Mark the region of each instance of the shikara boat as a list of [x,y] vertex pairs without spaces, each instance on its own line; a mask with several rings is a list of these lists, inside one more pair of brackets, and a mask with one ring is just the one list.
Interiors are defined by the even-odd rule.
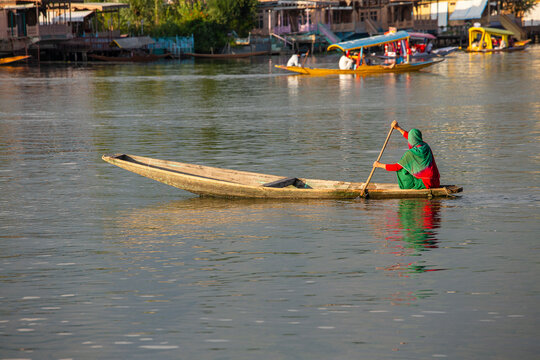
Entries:
[[[359,197],[365,183],[311,179],[280,176],[212,167],[125,154],[103,155],[102,160],[127,170],[163,183],[203,196],[234,198],[300,199],[353,199]],[[451,185],[433,189],[413,190],[400,190],[397,184],[382,184],[370,183],[367,188],[367,193],[372,199],[387,198],[418,198],[447,197],[462,191],[461,187]]]
[[24,55],[20,56],[8,57],[0,58],[0,65],[8,64],[11,63],[27,59],[31,57],[30,55]]
[[[353,60],[354,64],[351,69],[329,68],[313,68],[301,66],[290,66],[276,65],[276,67],[282,69],[301,74],[310,75],[354,74],[358,75],[384,73],[395,73],[415,71],[431,66],[444,60],[444,58],[430,59],[419,61],[411,61],[409,42],[410,35],[405,31],[399,31],[388,34],[381,35],[360,39],[342,42],[330,45],[326,51],[337,50],[342,51],[345,56],[349,57]],[[372,64],[365,60],[365,56],[366,48],[389,45],[399,47],[404,55],[388,63]],[[358,53],[355,55],[350,55],[352,51]]]
[[507,52],[524,50],[528,45],[531,40],[530,39],[523,41],[512,41],[512,37],[516,35],[512,31],[495,28],[483,27],[471,27],[468,31],[469,33],[468,46],[464,51],[471,52],[489,53],[496,52]]

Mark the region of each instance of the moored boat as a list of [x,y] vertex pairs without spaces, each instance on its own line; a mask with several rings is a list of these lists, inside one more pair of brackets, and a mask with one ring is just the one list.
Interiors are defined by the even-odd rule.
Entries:
[[23,55],[21,56],[17,56],[0,58],[0,65],[3,65],[19,61],[27,59],[31,57],[30,55]]
[[508,52],[524,50],[528,45],[531,40],[516,41],[512,38],[516,35],[511,31],[502,29],[476,26],[469,28],[468,33],[469,33],[468,46],[464,51],[471,52],[489,53],[496,52]]
[[[364,187],[364,183],[287,177],[258,173],[212,167],[125,154],[103,155],[102,160],[127,170],[163,183],[172,186],[203,196],[234,198],[302,199],[353,199],[359,197]],[[372,199],[385,198],[418,198],[447,197],[462,191],[461,187],[451,185],[433,189],[413,190],[399,189],[398,184],[384,184],[370,183],[367,188],[367,193]]]
[[[299,64],[291,66],[276,65],[276,67],[282,69],[301,74],[310,75],[355,74],[359,75],[383,73],[395,73],[415,71],[431,66],[444,60],[444,58],[428,59],[424,59],[420,61],[412,61],[411,50],[409,44],[410,35],[405,31],[398,31],[393,33],[337,43],[329,46],[327,51],[336,50],[342,51],[343,53],[339,68],[315,68],[305,67]],[[399,54],[392,59],[388,59],[381,63],[375,63],[375,59],[370,58],[366,55],[367,49],[375,47],[386,46],[394,47],[399,50]]]

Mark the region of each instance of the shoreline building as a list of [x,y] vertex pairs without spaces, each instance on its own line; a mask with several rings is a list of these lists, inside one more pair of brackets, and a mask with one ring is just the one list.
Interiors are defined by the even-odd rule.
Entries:
[[[486,25],[499,26],[520,34],[520,37],[527,37],[527,32],[522,27],[528,23],[509,14],[505,14],[498,8],[500,4],[482,0],[345,0],[340,1],[324,0],[297,1],[291,0],[259,0],[259,8],[256,28],[251,33],[255,35],[272,37],[294,45],[298,43],[310,44],[313,50],[315,44],[324,40],[329,43],[380,34],[392,29],[427,32],[437,36],[439,45],[444,44],[448,45],[461,43],[467,35],[467,28],[477,21]],[[540,27],[540,14],[535,22],[534,18],[540,11],[540,5],[537,5],[531,17],[526,20],[532,25]]]

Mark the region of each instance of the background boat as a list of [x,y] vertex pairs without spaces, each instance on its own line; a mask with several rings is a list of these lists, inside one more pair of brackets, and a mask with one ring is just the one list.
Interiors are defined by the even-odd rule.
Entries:
[[20,56],[8,57],[0,58],[0,65],[8,64],[11,63],[27,59],[31,57],[30,55],[22,55],[24,56]]
[[429,59],[422,59],[419,61],[412,61],[408,51],[404,56],[393,58],[389,61],[381,63],[381,59],[377,59],[374,53],[369,54],[368,51],[376,50],[385,47],[393,47],[397,48],[399,46],[403,49],[410,49],[409,44],[410,33],[403,31],[396,31],[388,34],[342,42],[330,45],[327,50],[340,50],[343,54],[342,58],[346,57],[351,61],[350,68],[312,68],[301,65],[290,66],[276,65],[276,67],[282,69],[301,74],[311,75],[352,74],[364,75],[362,74],[395,73],[416,71],[433,65],[444,60],[443,58]]

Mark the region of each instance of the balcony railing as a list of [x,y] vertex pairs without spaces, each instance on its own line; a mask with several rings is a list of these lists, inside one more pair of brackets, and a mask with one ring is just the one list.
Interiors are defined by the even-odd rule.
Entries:
[[70,38],[72,37],[71,28],[68,24],[41,24],[35,28],[38,28],[37,34],[40,38],[55,37],[61,37]]
[[307,32],[316,31],[317,29],[317,24],[300,24],[299,27],[299,32]]
[[355,24],[351,22],[352,23],[345,23],[331,24],[331,26],[330,27],[333,32],[351,32],[355,31]]

